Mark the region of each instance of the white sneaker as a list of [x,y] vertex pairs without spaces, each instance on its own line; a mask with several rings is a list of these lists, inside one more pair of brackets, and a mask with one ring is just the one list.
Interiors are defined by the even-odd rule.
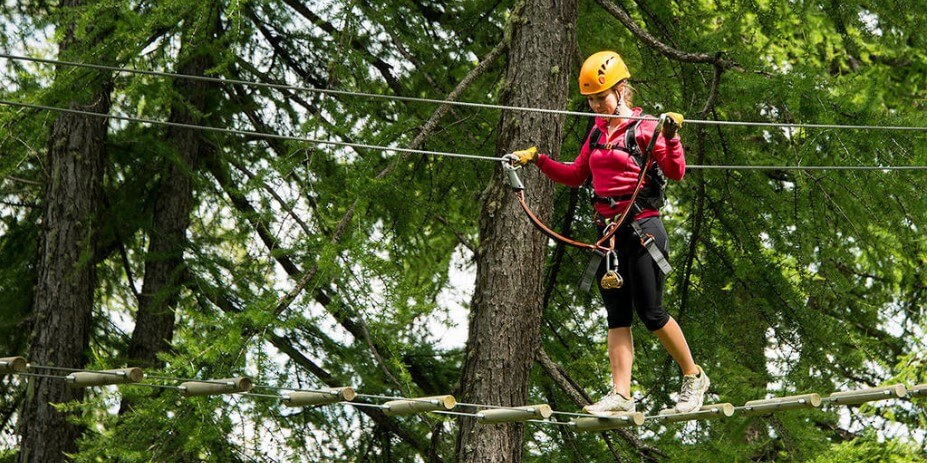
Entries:
[[595,404],[585,406],[583,409],[586,413],[603,416],[613,416],[622,413],[630,413],[635,412],[635,401],[632,399],[625,398],[618,393],[612,390]]
[[696,410],[702,406],[704,401],[704,396],[710,385],[709,379],[700,366],[697,366],[698,374],[694,375],[684,375],[682,387],[675,408],[676,413],[687,413]]

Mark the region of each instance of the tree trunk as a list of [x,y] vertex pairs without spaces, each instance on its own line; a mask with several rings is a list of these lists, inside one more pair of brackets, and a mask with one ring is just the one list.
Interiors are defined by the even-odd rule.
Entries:
[[[477,257],[477,284],[471,307],[467,354],[462,377],[462,397],[465,402],[508,406],[526,404],[530,373],[538,343],[543,294],[542,280],[548,239],[534,229],[512,196],[498,169],[484,194],[484,204],[480,219],[480,244]],[[514,25],[506,74],[507,86],[502,103],[506,105],[562,109],[566,107],[575,47],[576,1],[528,0],[521,11],[512,15]],[[462,418],[457,446],[457,461],[462,462],[519,462],[522,455],[524,426],[520,424],[480,426],[473,419]],[[520,112],[503,114],[497,149],[499,155],[537,143],[542,152],[559,152],[563,123],[562,116]],[[521,170],[528,202],[544,221],[551,216],[553,185],[534,167]]]
[[[170,349],[175,323],[175,308],[183,282],[184,268],[183,254],[188,241],[186,235],[194,202],[192,187],[197,155],[202,143],[202,132],[187,128],[171,127],[166,135],[174,157],[165,160],[165,166],[158,187],[152,226],[149,235],[149,248],[146,257],[144,280],[136,318],[136,324],[128,349],[129,361],[138,366],[148,368],[163,368],[163,362],[157,359],[157,354]],[[213,5],[205,7],[204,18],[185,21],[192,23],[188,28],[201,31],[192,36],[184,36],[178,73],[202,76],[215,62],[213,54],[219,52],[211,47],[217,20],[216,9]],[[186,124],[200,124],[200,115],[207,112],[208,93],[215,84],[178,78],[174,83],[175,94],[169,118],[171,122]]]
[[[71,114],[61,114],[53,124],[48,151],[48,173],[43,212],[43,237],[40,245],[37,282],[34,303],[35,317],[29,355],[30,364],[81,369],[85,364],[85,351],[88,346],[97,273],[91,259],[94,254],[96,217],[101,207],[107,119]],[[83,389],[69,387],[65,381],[46,378],[31,378],[19,420],[21,440],[19,462],[59,462],[64,460],[63,453],[75,451],[80,429],[66,421],[65,415],[55,410],[53,404],[83,399]],[[72,101],[71,108],[108,114],[112,84],[109,76],[91,72],[79,82],[80,88],[69,89],[75,97]],[[75,40],[72,24],[60,45],[60,55],[66,56],[71,48],[79,53],[87,43]],[[81,6],[81,1],[64,1],[62,8]],[[71,69],[63,70],[61,79],[70,79]]]

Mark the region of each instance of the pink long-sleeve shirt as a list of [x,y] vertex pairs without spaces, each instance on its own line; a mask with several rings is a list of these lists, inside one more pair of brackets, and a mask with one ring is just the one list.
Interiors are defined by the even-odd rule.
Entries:
[[[575,188],[581,185],[591,176],[593,189],[597,196],[608,197],[629,195],[633,193],[641,169],[627,152],[615,149],[611,150],[600,148],[590,149],[589,142],[590,132],[579,154],[572,164],[561,163],[544,154],[540,154],[537,165],[543,173],[556,182]],[[667,140],[662,135],[658,135],[651,157],[658,165],[666,177],[673,180],[681,180],[685,172],[685,160],[683,147],[678,137]],[[633,121],[623,121],[609,138],[607,127],[608,119],[597,117],[594,123],[601,133],[598,144],[612,143],[623,147],[626,131]],[[649,120],[641,120],[636,131],[636,141],[641,150],[645,149],[649,144],[657,122]],[[620,201],[615,208],[608,204],[595,202],[595,210],[605,218],[610,218],[624,211],[630,201]],[[657,210],[647,209],[635,216],[635,220],[660,215]],[[639,116],[643,113],[641,108],[633,108],[633,116]]]

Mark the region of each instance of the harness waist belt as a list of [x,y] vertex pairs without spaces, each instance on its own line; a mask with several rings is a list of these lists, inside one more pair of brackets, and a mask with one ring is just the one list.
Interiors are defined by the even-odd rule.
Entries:
[[596,203],[603,203],[613,205],[617,203],[630,200],[634,196],[629,194],[630,195],[612,196],[607,196],[605,197],[597,195],[593,195],[593,201]]

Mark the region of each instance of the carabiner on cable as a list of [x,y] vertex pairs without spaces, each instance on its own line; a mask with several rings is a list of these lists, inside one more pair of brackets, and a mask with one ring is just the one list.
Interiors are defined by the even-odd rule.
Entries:
[[517,170],[521,169],[522,166],[517,164],[518,158],[515,154],[510,153],[501,157],[500,160],[507,175],[508,182],[513,191],[521,191],[525,189],[523,184],[517,174]]

